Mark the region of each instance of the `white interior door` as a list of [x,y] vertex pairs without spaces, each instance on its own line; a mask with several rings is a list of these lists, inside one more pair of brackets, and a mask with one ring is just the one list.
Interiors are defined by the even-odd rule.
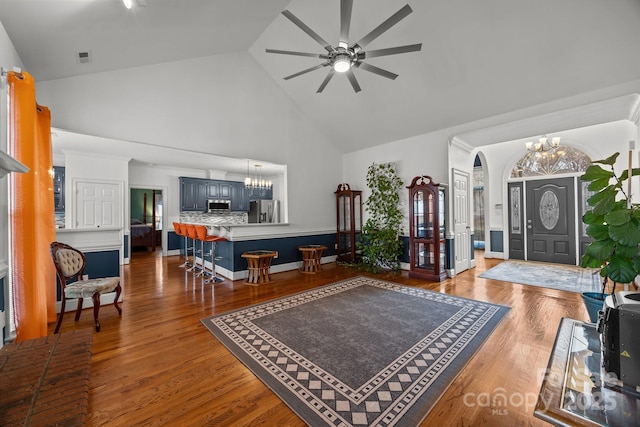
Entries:
[[455,264],[455,275],[470,268],[471,261],[470,256],[471,252],[470,241],[470,209],[469,182],[469,174],[459,170],[453,169],[453,187],[454,209],[453,215],[454,223],[454,232],[455,238],[454,242]]
[[87,228],[122,227],[121,211],[122,201],[122,186],[118,183],[114,183],[83,181],[76,182],[76,228]]

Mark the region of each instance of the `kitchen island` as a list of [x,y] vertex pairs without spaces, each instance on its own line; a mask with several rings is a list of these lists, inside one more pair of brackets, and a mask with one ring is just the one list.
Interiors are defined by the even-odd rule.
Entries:
[[[181,215],[180,223],[207,226],[208,235],[220,236],[226,240],[216,242],[216,273],[230,280],[246,279],[248,275],[248,267],[247,260],[241,256],[244,252],[261,250],[274,251],[278,254],[272,259],[271,273],[299,269],[302,265],[302,259],[297,247],[301,245],[320,244],[330,248],[322,259],[323,263],[335,261],[335,250],[336,236],[334,227],[320,230],[304,230],[287,223],[269,223],[223,222],[215,218],[207,218],[204,213],[197,217]],[[209,244],[205,244],[205,252],[209,250]],[[184,239],[182,239],[181,248],[184,248]]]

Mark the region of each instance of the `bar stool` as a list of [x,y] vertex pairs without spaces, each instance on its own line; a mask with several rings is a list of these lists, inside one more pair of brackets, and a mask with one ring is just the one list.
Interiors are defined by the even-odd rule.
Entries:
[[198,255],[202,256],[201,252],[196,246],[196,240],[198,240],[198,236],[196,230],[196,226],[192,224],[183,224],[183,228],[186,226],[188,238],[192,239],[193,245],[192,250],[193,258],[193,262],[191,266],[187,271],[192,272],[197,276],[200,276],[202,273],[202,269],[199,265],[198,267],[197,258]]
[[[207,283],[212,282],[217,283],[221,282],[225,279],[217,276],[215,268],[215,261],[223,258],[219,257],[215,257],[216,249],[216,242],[227,240],[223,237],[212,235],[208,235],[206,226],[200,225],[195,226],[198,238],[201,242],[201,248],[203,263],[203,273],[212,276],[204,282]],[[211,255],[211,269],[210,271],[205,268],[205,255]],[[211,243],[211,251],[205,254],[204,243]]]
[[188,237],[186,233],[186,227],[184,227],[182,223],[174,222],[173,223],[175,234],[184,238],[184,256],[185,262],[178,267],[183,268],[191,267],[191,263],[189,261],[189,250],[193,251],[193,247],[188,247]]

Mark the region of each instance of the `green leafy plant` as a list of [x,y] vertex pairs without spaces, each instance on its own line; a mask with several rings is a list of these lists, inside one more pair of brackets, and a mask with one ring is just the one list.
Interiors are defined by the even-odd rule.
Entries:
[[[584,181],[589,182],[588,189],[596,193],[588,199],[588,203],[593,209],[584,214],[582,220],[587,226],[586,233],[595,240],[587,247],[581,262],[582,267],[600,268],[600,274],[603,279],[603,295],[608,278],[614,283],[630,283],[640,272],[640,206],[631,203],[630,194],[625,193],[624,184],[630,178],[628,169],[616,176],[614,165],[620,153],[616,153],[606,159],[594,161],[580,178]],[[632,172],[632,176],[640,175],[640,169],[634,168]],[[604,165],[607,169],[599,165]]]
[[401,239],[403,214],[399,207],[400,193],[403,183],[397,174],[393,164],[374,164],[368,168],[366,181],[371,193],[364,205],[369,216],[362,229],[362,241],[357,244],[362,254],[361,262],[366,271],[379,272],[383,270],[392,270],[396,271],[400,269],[400,263],[399,258],[402,253],[402,243]]

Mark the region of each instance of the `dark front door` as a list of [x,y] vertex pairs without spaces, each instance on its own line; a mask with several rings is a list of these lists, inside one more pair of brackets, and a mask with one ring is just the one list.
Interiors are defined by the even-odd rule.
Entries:
[[533,261],[540,261],[576,265],[575,205],[574,177],[555,179],[528,181],[526,187],[527,213],[526,217],[527,239],[527,259]]

